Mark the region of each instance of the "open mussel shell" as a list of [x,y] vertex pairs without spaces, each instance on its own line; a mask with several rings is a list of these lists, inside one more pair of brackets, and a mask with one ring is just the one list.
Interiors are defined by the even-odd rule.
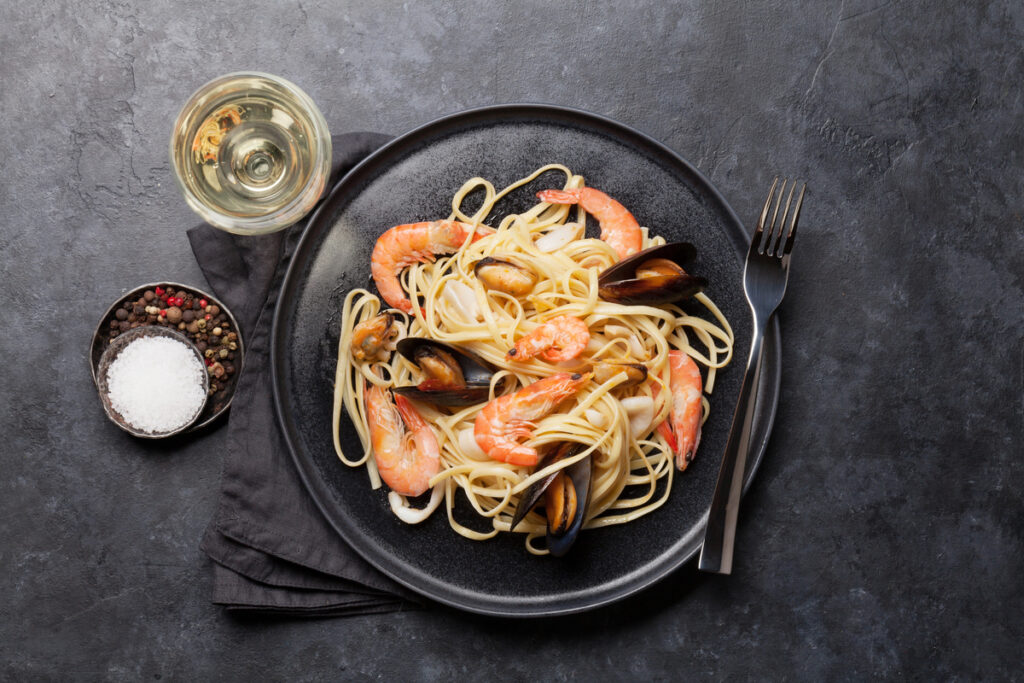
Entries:
[[[589,457],[539,480],[529,487],[521,498],[512,519],[511,529],[515,528],[531,509],[544,497],[548,526],[547,538],[549,550],[553,556],[564,556],[574,542],[583,524],[590,491],[591,459]],[[586,449],[586,445],[574,442],[566,442],[547,452],[535,468],[540,470],[560,460],[574,456]]]
[[[691,297],[705,288],[708,284],[705,278],[688,274],[681,266],[696,257],[696,248],[690,243],[676,242],[650,248],[627,258],[603,271],[598,278],[599,294],[603,300],[630,305],[653,305],[676,302]],[[656,260],[673,266],[671,270],[661,269],[661,273],[646,277],[637,277],[639,267]]]
[[397,342],[397,352],[418,366],[425,379],[415,386],[396,387],[392,390],[411,399],[429,402],[437,405],[462,406],[480,403],[488,398],[492,370],[474,355],[449,344],[420,337],[408,337]]
[[583,525],[589,496],[591,476],[591,458],[587,457],[562,471],[561,478],[556,477],[545,493],[545,504],[548,517],[548,530],[547,539],[549,552],[554,556],[560,557],[566,554],[575,541]]

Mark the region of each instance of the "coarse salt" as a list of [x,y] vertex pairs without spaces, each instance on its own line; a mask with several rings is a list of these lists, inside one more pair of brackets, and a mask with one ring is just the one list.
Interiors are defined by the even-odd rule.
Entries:
[[206,399],[203,382],[205,369],[191,348],[182,342],[166,337],[144,337],[130,342],[116,357],[107,370],[107,386],[110,405],[133,427],[150,434],[170,432],[187,424],[201,411]]

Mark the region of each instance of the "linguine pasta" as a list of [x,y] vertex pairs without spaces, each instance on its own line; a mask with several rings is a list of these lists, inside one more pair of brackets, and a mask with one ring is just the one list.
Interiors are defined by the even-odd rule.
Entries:
[[[419,521],[443,501],[450,526],[466,539],[483,540],[508,530],[520,496],[536,480],[585,458],[592,458],[591,491],[583,529],[630,522],[660,507],[670,495],[675,472],[672,449],[655,427],[670,415],[669,350],[685,351],[705,372],[704,393],[712,394],[717,371],[732,359],[734,334],[723,314],[703,292],[693,298],[707,309],[708,317],[693,316],[676,305],[624,305],[599,299],[597,276],[620,258],[604,240],[585,238],[583,208],[539,203],[523,213],[501,217],[494,232],[475,242],[467,240],[456,253],[407,267],[400,279],[414,305],[409,315],[394,310],[402,336],[426,337],[468,350],[495,368],[489,396],[492,400],[504,379],[503,394],[559,372],[582,372],[599,360],[640,362],[648,368],[648,380],[636,386],[623,386],[624,374],[600,383],[592,380],[557,412],[539,420],[525,444],[542,450],[550,444],[575,440],[587,449],[538,471],[490,459],[473,440],[474,419],[486,402],[464,407],[439,407],[417,402],[417,408],[434,430],[441,452],[441,470],[430,480],[435,492],[425,511],[413,513],[399,494],[391,493],[392,508],[407,521]],[[335,448],[341,461],[352,468],[365,466],[374,489],[381,485],[372,453],[364,399],[365,385],[388,387],[417,384],[417,367],[397,352],[387,360],[355,361],[350,351],[354,327],[382,311],[381,299],[366,289],[354,289],[344,299],[335,383],[333,427]],[[526,361],[510,359],[507,352],[521,338],[549,319],[567,314],[585,320],[591,339],[580,357],[553,364],[536,357]],[[552,163],[500,190],[481,177],[470,179],[454,194],[450,219],[476,226],[485,223],[498,200],[548,171],[563,174],[565,189],[583,188],[585,179],[563,166]],[[474,265],[485,256],[496,256],[526,265],[539,277],[531,293],[521,299],[483,286],[474,274]],[[514,529],[525,534],[529,552],[544,554],[545,516],[531,511]],[[362,444],[362,454],[344,454],[339,437],[341,410],[345,409]],[[452,511],[459,491],[482,521],[471,528],[457,520]],[[471,215],[462,209],[466,196],[483,191],[483,204]],[[630,413],[636,397],[649,397],[653,415]],[[642,227],[644,249],[666,243]],[[703,396],[703,420],[710,406]]]

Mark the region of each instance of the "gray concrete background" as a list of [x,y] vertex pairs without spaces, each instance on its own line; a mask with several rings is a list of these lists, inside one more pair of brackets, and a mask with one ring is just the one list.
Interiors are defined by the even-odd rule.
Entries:
[[[1018,2],[774,2],[502,3],[280,2],[41,2],[0,5],[0,202],[2,447],[0,469],[0,665],[4,678],[223,679],[677,678],[1015,678],[1021,676],[1024,473],[1022,462],[1022,321],[1024,6]],[[142,446],[103,419],[84,357],[92,329],[107,304],[125,289],[156,278],[203,283],[183,232],[196,221],[173,184],[166,151],[172,118],[192,89],[217,74],[240,69],[266,70],[296,81],[319,103],[333,131],[368,130],[397,133],[448,112],[508,101],[552,102],[605,114],[653,135],[696,164],[749,221],[776,172],[805,176],[811,187],[782,318],[784,382],[775,434],[742,515],[737,566],[732,578],[699,577],[691,566],[637,599],[581,617],[537,622],[494,621],[444,610],[313,621],[234,619],[209,603],[210,569],[197,544],[214,507],[224,430],[173,452]]]

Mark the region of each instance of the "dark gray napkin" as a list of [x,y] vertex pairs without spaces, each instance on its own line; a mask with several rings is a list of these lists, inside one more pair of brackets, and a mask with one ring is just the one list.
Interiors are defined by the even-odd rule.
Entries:
[[[306,225],[305,220],[285,230],[260,237],[238,237],[203,224],[187,231],[193,252],[213,291],[235,314],[246,342],[244,365],[230,412],[227,449],[221,479],[220,503],[200,546],[215,561],[213,601],[234,610],[309,616],[355,615],[405,609],[421,603],[417,596],[377,571],[347,546],[323,517],[300,480],[274,415],[269,364],[269,340],[273,311],[287,264]],[[333,137],[333,169],[329,187],[360,160],[391,138],[377,133],[354,133]]]

